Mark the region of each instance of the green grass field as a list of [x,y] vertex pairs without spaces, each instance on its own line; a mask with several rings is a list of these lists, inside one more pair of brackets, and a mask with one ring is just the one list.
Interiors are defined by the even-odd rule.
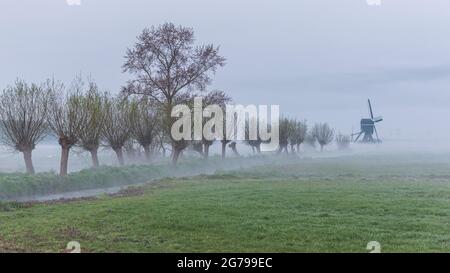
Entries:
[[93,200],[28,205],[24,204],[4,203],[0,215],[0,251],[13,251],[61,252],[69,241],[79,241],[84,252],[368,252],[365,247],[369,241],[379,241],[383,252],[450,252],[450,161],[448,156],[408,156],[400,157],[378,156],[327,159],[311,159],[287,163],[282,166],[269,165],[229,172],[219,172],[214,175],[180,179],[167,179],[139,188],[133,188],[119,196],[103,196]]

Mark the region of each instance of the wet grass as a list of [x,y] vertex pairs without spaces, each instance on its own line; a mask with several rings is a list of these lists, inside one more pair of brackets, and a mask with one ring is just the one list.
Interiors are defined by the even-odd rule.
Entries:
[[236,169],[249,164],[260,165],[267,161],[274,161],[262,156],[249,159],[247,158],[237,158],[224,161],[217,156],[206,162],[204,160],[196,158],[186,158],[175,168],[168,162],[157,163],[144,165],[133,165],[122,167],[103,166],[96,169],[88,169],[77,172],[71,173],[66,177],[59,176],[55,173],[39,173],[35,175],[29,175],[21,173],[0,173],[0,201],[15,200],[37,196],[56,194],[76,191],[105,188],[124,185],[140,184],[153,180],[169,177],[191,176],[203,173],[210,173],[217,170]]
[[450,252],[450,169],[445,161],[427,163],[375,161],[371,158],[362,160],[343,159],[308,160],[282,167],[274,166],[255,167],[245,171],[219,172],[214,175],[179,179],[167,179],[117,197],[103,196],[96,200],[26,206],[12,205],[0,211],[0,246],[4,250],[55,252],[62,251],[68,242],[74,240],[81,243],[82,251],[95,252],[367,252],[366,246],[369,241],[379,241],[383,252]]

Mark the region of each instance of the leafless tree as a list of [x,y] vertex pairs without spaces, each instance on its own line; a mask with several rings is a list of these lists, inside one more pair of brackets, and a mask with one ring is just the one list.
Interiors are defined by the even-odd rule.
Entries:
[[256,136],[254,137],[251,136],[250,127],[250,120],[246,120],[245,123],[245,143],[247,143],[252,149],[253,154],[257,153],[258,154],[262,153],[261,152],[261,145],[263,142],[260,136],[259,124],[260,124],[259,120],[253,120],[252,123],[257,124],[256,129]]
[[237,150],[237,143],[233,141],[233,137],[229,138],[237,128],[236,123],[237,125],[239,121],[238,119],[239,117],[236,112],[232,118],[234,119],[234,125],[235,123],[234,129],[232,126],[228,126],[227,121],[227,116],[226,105],[223,110],[224,118],[223,126],[224,134],[222,141],[221,139],[222,153],[222,159],[226,159],[226,148],[229,143],[228,147],[232,149],[232,151],[235,156],[239,156],[239,154]]
[[219,142],[221,142],[221,158],[224,159],[226,158],[226,150],[227,144],[228,144],[233,141],[227,137],[227,131],[232,130],[232,129],[227,127],[226,118],[226,111],[224,111],[224,121],[223,125],[224,133],[223,139]]
[[201,157],[205,158],[205,155],[203,146],[203,142],[200,140],[194,140],[190,142],[191,146],[193,151],[197,152]]
[[129,159],[132,161],[136,160],[135,159],[140,157],[141,153],[140,146],[135,140],[130,138],[125,144],[123,148],[128,159]]
[[317,140],[316,136],[315,136],[313,131],[309,131],[306,135],[305,139],[305,143],[311,147],[314,148],[316,147]]
[[[138,38],[137,42],[132,49],[128,49],[123,70],[135,75],[134,79],[130,81],[123,91],[129,94],[139,94],[151,97],[162,106],[164,113],[164,126],[169,135],[175,119],[170,116],[178,96],[198,90],[202,92],[211,82],[210,74],[225,64],[225,59],[219,55],[219,48],[211,45],[194,46],[194,31],[190,28],[175,25],[171,23],[166,23],[158,27],[146,28]],[[188,146],[187,141],[176,141],[171,137],[172,147],[172,162],[176,164],[182,150]]]
[[143,147],[145,155],[147,161],[150,161],[151,157],[151,147],[155,140],[156,140],[160,125],[160,118],[158,109],[156,104],[146,96],[141,100],[133,100],[131,104],[131,130],[133,138]]
[[[219,106],[222,110],[223,114],[223,119],[224,123],[223,127],[222,151],[222,157],[225,157],[224,151],[226,146],[226,123],[226,105],[232,101],[231,97],[227,95],[222,91],[216,90],[208,93],[203,99],[203,107],[211,105],[215,105]],[[209,154],[210,146],[215,142],[212,140],[208,140],[204,138],[202,139],[203,147],[203,154],[205,159],[209,158]],[[203,122],[205,123],[208,118],[205,118]]]
[[167,145],[171,144],[170,143],[170,136],[167,136],[165,130],[161,130],[161,128],[160,126],[160,130],[158,130],[156,142],[157,142],[157,146],[160,151],[162,152],[162,156],[165,157],[168,149]]
[[53,133],[58,139],[59,144],[61,148],[60,175],[65,176],[67,175],[69,154],[71,148],[78,143],[80,131],[81,131],[86,118],[86,113],[83,109],[83,98],[82,94],[83,84],[81,77],[77,77],[73,82],[69,91],[67,93],[64,86],[61,82],[53,80],[48,80],[46,84],[47,90],[51,93],[51,98],[47,115],[47,119],[49,126]]
[[32,152],[35,148],[37,143],[41,141],[46,136],[47,130],[46,117],[49,98],[49,93],[44,89],[34,84],[30,86],[23,81],[17,80],[14,86],[7,87],[0,96],[0,118],[1,142],[5,145],[15,150],[23,153],[27,172],[32,175],[35,172],[32,160]]
[[345,150],[349,149],[351,141],[351,140],[350,136],[342,134],[338,134],[335,139],[337,145],[339,150]]
[[98,151],[100,144],[102,132],[104,128],[105,118],[104,111],[104,96],[99,91],[95,82],[89,79],[88,84],[88,89],[82,100],[82,108],[85,118],[79,132],[79,141],[78,146],[87,151],[91,154],[92,162],[94,168],[99,167]]
[[119,163],[122,167],[125,163],[123,153],[123,148],[125,144],[130,138],[132,133],[130,123],[131,125],[131,108],[129,100],[125,98],[107,96],[105,99],[105,106],[104,108],[105,120],[103,132],[103,138],[106,145],[111,148],[115,152]]
[[334,130],[330,128],[328,124],[326,123],[316,123],[313,129],[313,133],[317,141],[320,145],[321,149],[322,152],[324,147],[326,145],[327,145],[333,141],[334,137]]
[[227,146],[231,149],[232,149],[234,155],[236,156],[240,156],[239,152],[237,150],[236,146],[237,146],[236,142],[232,141],[234,142],[232,142]]
[[292,135],[293,131],[294,124],[292,120],[290,120],[287,118],[281,118],[279,122],[279,146],[278,153],[282,153],[284,151],[287,155],[288,151],[288,147],[289,141]]
[[296,150],[299,154],[300,150],[300,145],[306,140],[308,128],[306,121],[299,121],[293,120],[292,123],[293,121],[292,127],[293,125],[292,133],[291,133],[289,141],[291,145],[291,150],[294,150],[294,146],[296,146]]

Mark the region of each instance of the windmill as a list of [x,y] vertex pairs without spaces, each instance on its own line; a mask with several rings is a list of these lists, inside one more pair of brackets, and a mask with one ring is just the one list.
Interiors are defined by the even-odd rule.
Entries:
[[[383,120],[382,116],[374,117],[371,103],[370,99],[368,99],[368,106],[369,110],[370,118],[365,118],[361,119],[360,123],[361,127],[361,131],[352,135],[352,137],[356,135],[358,135],[357,136],[354,142],[357,142],[362,135],[364,134],[363,138],[362,138],[361,142],[368,143],[370,143],[381,142],[375,125],[377,123],[383,121]],[[376,141],[373,136],[374,132],[376,136]]]

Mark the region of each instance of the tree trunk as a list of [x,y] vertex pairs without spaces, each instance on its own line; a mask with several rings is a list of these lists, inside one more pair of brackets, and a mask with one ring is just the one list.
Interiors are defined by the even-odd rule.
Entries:
[[193,144],[193,149],[197,152],[203,157],[204,157],[203,144],[201,143],[197,143]]
[[235,156],[240,156],[240,155],[237,150],[236,146],[236,142],[232,142],[229,146],[232,150]]
[[147,161],[150,161],[151,157],[151,153],[150,146],[148,143],[147,145],[143,145],[144,150],[145,154],[145,157]]
[[117,148],[113,150],[115,151],[115,152],[120,166],[124,166],[124,160],[122,148]]
[[60,170],[60,176],[67,176],[68,172],[68,164],[70,147],[65,145],[61,146],[61,151]]
[[324,147],[325,146],[321,144],[320,147],[321,145],[321,152],[323,152]]
[[28,150],[24,150],[23,153],[25,163],[27,172],[29,174],[34,174],[35,172],[32,160],[32,150],[30,149],[26,149]]
[[174,147],[173,146],[172,159],[172,165],[175,166],[176,166],[181,152],[182,151],[178,149]]
[[300,144],[297,144],[297,153],[300,153]]
[[203,157],[206,161],[208,159],[209,155],[209,151],[210,145],[206,144],[204,146],[204,152]]
[[92,164],[93,168],[97,168],[99,167],[98,150],[97,148],[94,149],[90,151],[90,152],[92,160]]
[[261,152],[261,148],[259,143],[256,147],[256,150],[259,155]]
[[280,144],[279,148],[278,146],[277,155],[280,155],[282,152],[283,148]]
[[226,147],[227,143],[226,142],[222,142],[222,159],[225,159],[226,157]]

